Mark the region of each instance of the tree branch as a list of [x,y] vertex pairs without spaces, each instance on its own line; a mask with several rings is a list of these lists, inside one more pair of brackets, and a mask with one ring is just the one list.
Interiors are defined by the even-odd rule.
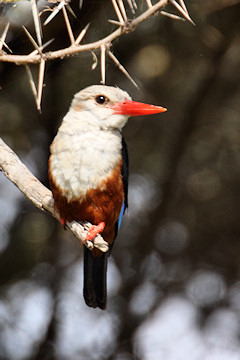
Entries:
[[88,51],[92,51],[100,48],[100,47],[105,45],[108,48],[112,41],[113,41],[119,37],[124,33],[127,33],[134,30],[139,24],[146,20],[165,6],[168,2],[168,0],[160,0],[154,5],[143,13],[134,19],[126,21],[123,26],[121,26],[116,30],[110,34],[103,38],[97,41],[83,45],[79,45],[73,44],[66,48],[54,51],[50,51],[43,54],[16,55],[12,54],[0,54],[0,61],[7,62],[15,63],[19,65],[24,64],[29,64],[40,63],[42,58],[47,61],[48,60],[53,60],[70,56],[78,54],[82,52]]
[[[86,33],[89,28],[89,24],[81,31],[75,40],[74,35],[65,6],[69,9],[69,1],[61,0],[46,20],[44,24],[45,25],[52,21],[61,9],[64,16],[66,28],[70,41],[70,46],[54,51],[43,52],[43,49],[51,43],[53,39],[44,44],[42,41],[42,28],[41,26],[39,8],[37,7],[36,0],[31,0],[33,17],[35,29],[37,36],[37,43],[27,29],[23,26],[24,29],[35,50],[26,55],[8,54],[1,49],[4,47],[10,51],[8,46],[5,41],[10,24],[7,24],[0,39],[0,61],[14,63],[18,65],[40,64],[39,69],[38,86],[35,86],[29,67],[27,68],[28,78],[31,88],[38,109],[41,113],[41,105],[45,67],[46,62],[50,60],[62,59],[66,57],[73,56],[85,52],[94,52],[94,50],[101,50],[101,82],[105,84],[106,63],[106,50],[110,57],[117,65],[124,75],[138,88],[138,86],[110,50],[113,42],[123,34],[127,34],[134,31],[140,24],[154,15],[160,14],[178,20],[187,20],[194,24],[190,17],[187,9],[184,0],[179,0],[179,4],[176,0],[158,0],[154,6],[150,0],[146,0],[147,10],[143,10],[141,14],[135,18],[131,19],[128,18],[123,0],[112,0],[113,7],[118,20],[107,20],[119,27],[116,30],[99,40],[82,45],[81,42]],[[170,2],[181,14],[184,18],[161,10]],[[134,5],[137,10],[136,2],[132,2],[132,0],[127,0],[133,15],[135,15]]]
[[[14,183],[25,196],[32,202],[34,206],[41,210],[49,213],[58,220],[61,218],[54,208],[54,200],[51,191],[42,184],[29,170],[20,160],[18,156],[14,153],[12,149],[7,146],[0,137],[0,169],[10,181]],[[108,251],[108,245],[99,234],[91,241],[85,241],[86,236],[89,228],[93,225],[89,223],[81,223],[74,221],[70,223],[68,221],[66,224],[75,237],[90,249],[97,248],[104,252]]]

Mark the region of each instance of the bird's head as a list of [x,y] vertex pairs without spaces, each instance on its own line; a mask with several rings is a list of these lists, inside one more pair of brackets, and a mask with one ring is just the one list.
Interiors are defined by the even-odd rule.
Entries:
[[126,123],[129,117],[132,116],[145,115],[159,113],[166,111],[166,109],[160,106],[151,105],[138,102],[132,101],[128,93],[118,88],[104,85],[94,85],[86,88],[75,94],[71,107],[71,110],[81,113],[85,118],[87,117],[91,124],[106,130],[117,129],[121,129]]

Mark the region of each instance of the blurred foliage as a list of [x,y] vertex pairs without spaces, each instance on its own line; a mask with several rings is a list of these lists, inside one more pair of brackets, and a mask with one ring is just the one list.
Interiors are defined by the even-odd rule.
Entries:
[[[114,46],[114,53],[141,87],[139,93],[108,58],[107,65],[107,83],[125,89],[136,100],[159,104],[168,108],[167,114],[144,119],[130,119],[124,133],[129,148],[130,174],[129,209],[111,255],[108,272],[108,309],[104,312],[87,308],[82,297],[82,270],[81,249],[75,239],[52,218],[35,210],[12,184],[0,173],[0,287],[0,359],[114,359],[118,360],[139,359],[208,359],[238,359],[240,351],[240,281],[240,120],[240,52],[239,1],[192,1],[185,1],[196,26],[161,16],[151,18],[134,32],[119,39]],[[37,113],[24,68],[9,64],[0,63],[1,94],[0,103],[0,134],[40,180],[47,185],[47,162],[50,144],[61,120],[68,108],[73,94],[85,86],[100,82],[100,67],[92,71],[92,54],[84,54],[47,64],[41,114]],[[70,18],[76,34],[90,21],[91,26],[85,41],[99,38],[115,27],[106,21],[114,16],[110,1],[84,1],[82,10],[78,10],[78,1],[71,2],[78,19]],[[54,46],[58,48],[67,45],[69,40],[60,15],[46,27],[44,41],[55,38]],[[10,28],[8,44],[14,53],[31,52],[31,44],[18,24]],[[9,14],[2,8],[1,21]],[[33,25],[29,20],[28,28],[33,32]]]

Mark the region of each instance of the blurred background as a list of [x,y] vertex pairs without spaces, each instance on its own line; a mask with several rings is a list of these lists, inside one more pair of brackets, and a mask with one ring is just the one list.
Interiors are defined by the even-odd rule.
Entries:
[[[65,231],[56,220],[36,209],[4,175],[0,175],[0,360],[52,359],[173,360],[240,360],[240,93],[240,0],[187,0],[186,4],[195,25],[161,16],[155,16],[143,23],[132,33],[124,35],[114,43],[112,50],[140,87],[138,92],[108,57],[106,65],[106,83],[126,90],[134,99],[167,107],[168,113],[144,118],[132,118],[124,129],[124,135],[128,144],[130,163],[129,207],[109,261],[108,274],[108,305],[106,311],[88,308],[82,298],[82,247],[69,231]],[[100,83],[100,65],[92,71],[93,57],[91,53],[84,53],[78,56],[47,62],[41,114],[37,111],[24,67],[0,62],[0,133],[5,142],[13,149],[39,180],[48,187],[47,168],[49,146],[63,117],[68,110],[73,94],[86,86]],[[76,36],[88,22],[92,22],[83,43],[96,40],[113,31],[117,27],[106,20],[117,18],[110,1],[84,0],[80,11],[78,1],[72,0],[71,5],[78,18],[69,15]],[[0,17],[1,29],[10,19],[11,23],[6,42],[15,54],[28,53],[34,49],[22,28],[23,23],[34,36],[34,27],[28,1],[14,4],[0,4]],[[60,49],[70,44],[61,12],[44,30],[44,42],[55,38],[49,49]],[[147,8],[145,1],[139,0],[137,15]],[[31,69],[37,80],[38,68],[32,64]],[[168,6],[166,10],[177,13],[174,7]]]

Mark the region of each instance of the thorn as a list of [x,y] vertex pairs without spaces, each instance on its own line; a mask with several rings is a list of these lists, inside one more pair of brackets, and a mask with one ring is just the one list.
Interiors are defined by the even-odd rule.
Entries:
[[91,54],[92,52],[93,59],[92,70],[95,70],[96,66],[97,68],[98,63],[98,59],[95,53],[92,51]]
[[120,23],[119,21],[113,20],[109,20],[107,21],[113,24],[121,27],[125,27],[127,25],[124,23]]
[[106,47],[105,45],[101,45],[100,49],[101,53],[101,83],[104,84],[105,84],[106,70],[106,56],[105,58],[106,51]]
[[80,33],[75,41],[75,45],[79,45],[82,40],[84,37],[90,25],[90,23],[88,23],[85,27]]
[[131,0],[127,0],[130,8],[133,15],[135,15],[135,13],[136,13],[134,8],[133,5],[132,1]]
[[27,29],[23,26],[23,28],[28,37],[35,48],[42,57],[43,55],[43,54],[40,47],[38,45],[31,35]]
[[26,63],[25,67],[27,74],[28,80],[33,94],[37,108],[38,108],[37,92],[35,84],[33,78],[31,70],[29,65],[27,64]]
[[181,6],[188,15],[189,15],[188,11],[184,2],[184,0],[179,0],[179,2]]
[[[127,0],[130,8],[132,12],[132,14],[135,14],[136,13],[135,10],[134,2],[131,0]],[[136,3],[135,4],[136,6]]]
[[125,8],[123,1],[124,0],[118,0],[118,4],[124,20],[126,23],[128,19],[127,16]]
[[62,10],[64,17],[65,22],[67,29],[71,44],[73,45],[75,42],[74,36],[72,30],[71,26],[67,13],[65,6],[64,7],[63,5]]
[[73,17],[77,19],[77,16],[76,15],[70,6],[68,2],[66,5],[67,10],[71,13]]
[[81,9],[83,4],[83,0],[79,0],[79,9]]
[[[6,43],[7,42],[1,41],[1,40],[0,38],[0,44],[1,42],[3,47],[4,46],[10,53],[14,53],[12,51]],[[1,44],[0,46],[1,48]],[[0,48],[0,50],[1,50],[1,49]]]
[[[48,41],[40,47],[40,50],[42,50],[52,43],[55,39],[54,38]],[[29,55],[30,56],[36,55],[38,52],[38,50],[36,50],[32,51]]]
[[137,89],[139,89],[138,85],[136,83],[132,78],[125,68],[121,64],[115,56],[110,50],[107,50],[107,52],[110,57],[115,63],[118,67],[123,73],[132,83]]
[[5,40],[7,35],[8,29],[9,31],[10,22],[8,22],[7,25],[6,25],[2,35],[0,39],[0,49],[1,51],[4,45],[12,54],[12,52],[11,50],[5,42]]
[[39,70],[38,85],[37,102],[37,108],[41,113],[41,102],[43,89],[43,85],[45,69],[45,60],[43,59],[41,59],[41,61],[39,65]]
[[111,0],[115,11],[120,23],[124,23],[124,20],[122,16],[121,11],[120,11],[118,6],[116,0]]
[[37,6],[36,0],[31,0],[32,6],[32,11],[34,23],[36,34],[39,46],[42,46],[42,32],[41,25],[39,17],[39,14]]
[[148,8],[151,8],[153,6],[151,2],[151,0],[146,0],[146,1]]
[[186,11],[174,0],[170,0],[170,1],[176,8],[188,21],[194,25],[195,25],[195,24],[190,17]]
[[58,5],[52,12],[45,21],[44,24],[45,27],[48,23],[50,23],[52,19],[56,16],[66,3],[65,4],[65,0],[61,0],[61,1]]
[[171,18],[175,20],[186,21],[186,19],[181,17],[174,14],[169,13],[164,11],[160,11],[160,14],[167,17]]
[[138,8],[137,4],[135,0],[131,0],[135,9],[137,10]]

